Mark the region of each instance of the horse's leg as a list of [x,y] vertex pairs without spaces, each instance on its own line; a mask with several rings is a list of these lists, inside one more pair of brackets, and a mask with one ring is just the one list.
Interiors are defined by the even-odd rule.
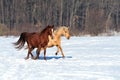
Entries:
[[62,49],[61,46],[58,46],[62,54],[63,59],[65,57]]
[[34,57],[32,53],[31,53],[34,48],[31,48],[31,52],[30,52],[32,60],[33,58],[34,60]]
[[25,57],[25,59],[26,61],[29,57],[30,52],[31,54],[31,48],[29,48],[28,51],[27,57]]
[[44,60],[46,60],[46,48],[44,48]]
[[56,45],[57,49],[57,52],[54,54],[57,55],[59,51],[59,47],[57,46]]
[[34,57],[32,53],[29,54],[31,54],[31,58],[34,59]]
[[39,47],[36,51],[36,55],[37,54],[35,58],[34,57],[35,60],[39,58],[40,53],[41,49]]
[[26,58],[25,56],[26,61],[29,57],[29,55],[30,53],[33,60],[34,57],[32,53],[31,53],[34,48],[30,47],[28,47],[28,53]]

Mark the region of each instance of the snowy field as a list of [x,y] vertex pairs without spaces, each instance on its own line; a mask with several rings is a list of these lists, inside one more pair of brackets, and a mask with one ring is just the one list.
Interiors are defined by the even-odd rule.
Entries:
[[[120,37],[118,36],[114,36],[110,37],[72,37],[70,38],[72,39],[68,40],[63,37],[62,40],[62,47],[66,57],[64,59],[61,57],[61,53],[58,53],[60,54],[56,56],[55,53],[57,48],[56,47],[50,48],[47,49],[47,60],[46,62],[43,58],[43,51],[42,51],[39,59],[37,60],[27,59],[29,60],[24,60],[24,56],[25,58],[27,54],[27,50],[23,49],[18,51],[18,50],[15,49],[12,43],[17,41],[18,37],[0,37],[0,80],[120,80]],[[35,54],[35,49],[33,52],[34,56]]]

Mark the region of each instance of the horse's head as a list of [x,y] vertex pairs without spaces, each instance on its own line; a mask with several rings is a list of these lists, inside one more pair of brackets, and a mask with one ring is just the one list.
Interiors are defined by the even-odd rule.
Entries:
[[70,38],[69,28],[65,26],[63,26],[58,29],[58,33],[64,36],[68,39]]
[[47,28],[47,32],[49,36],[53,39],[53,35],[54,25],[50,26],[48,24]]
[[70,37],[69,28],[68,27],[64,27],[63,30],[63,34],[68,40]]

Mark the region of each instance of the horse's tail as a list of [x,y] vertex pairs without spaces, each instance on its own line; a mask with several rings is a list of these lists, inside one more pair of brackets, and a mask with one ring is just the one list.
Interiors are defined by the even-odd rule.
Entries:
[[24,45],[26,40],[26,33],[24,32],[22,33],[21,33],[20,37],[17,42],[14,43],[14,45],[15,45],[17,49],[21,49]]

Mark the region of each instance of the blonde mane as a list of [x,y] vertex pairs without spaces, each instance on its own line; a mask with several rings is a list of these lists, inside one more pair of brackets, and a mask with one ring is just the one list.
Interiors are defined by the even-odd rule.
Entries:
[[58,31],[65,29],[68,29],[68,27],[66,26],[61,26],[57,27],[57,28],[54,32],[55,35]]

